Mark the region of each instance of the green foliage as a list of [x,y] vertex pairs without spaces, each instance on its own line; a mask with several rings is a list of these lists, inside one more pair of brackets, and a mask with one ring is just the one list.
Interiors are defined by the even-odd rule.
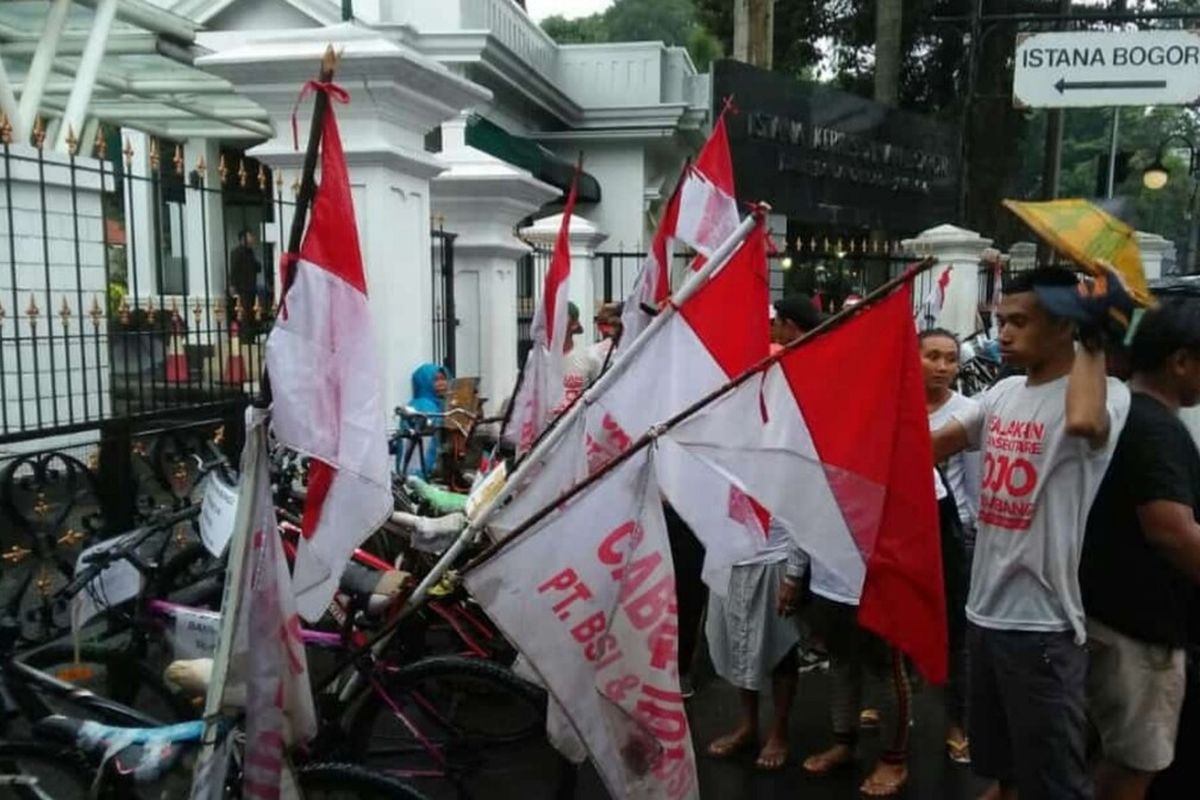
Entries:
[[541,26],[555,41],[563,44],[632,41],[662,41],[668,45],[686,47],[697,69],[703,72],[713,60],[722,56],[723,50],[719,39],[707,30],[700,21],[694,0],[617,0],[606,11],[588,16],[568,20],[557,14],[542,20]]

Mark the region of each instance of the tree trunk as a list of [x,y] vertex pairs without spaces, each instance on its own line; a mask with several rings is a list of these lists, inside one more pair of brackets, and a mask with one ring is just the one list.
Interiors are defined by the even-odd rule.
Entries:
[[901,46],[902,10],[902,0],[876,0],[875,74],[874,79],[874,100],[888,106],[895,107],[899,105],[900,72],[902,59]]
[[775,0],[734,0],[734,48],[733,57],[737,60],[768,70],[773,68],[773,24]]

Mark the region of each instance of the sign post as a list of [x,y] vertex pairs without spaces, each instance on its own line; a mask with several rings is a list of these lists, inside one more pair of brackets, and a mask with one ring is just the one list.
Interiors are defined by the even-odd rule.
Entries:
[[1019,35],[1015,53],[1013,99],[1018,108],[1108,107],[1195,104],[1200,98],[1200,31],[1172,30],[1101,32],[1088,31],[1031,33]]

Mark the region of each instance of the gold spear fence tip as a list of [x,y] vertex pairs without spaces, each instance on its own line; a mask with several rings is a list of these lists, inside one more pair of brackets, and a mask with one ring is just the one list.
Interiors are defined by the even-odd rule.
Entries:
[[127,168],[132,170],[132,163],[135,152],[132,146],[130,139],[126,136],[125,141],[125,145],[122,152],[125,158]]
[[145,309],[147,321],[153,324],[157,315],[157,310],[154,304],[153,296],[150,296],[147,300]]
[[277,169],[275,172],[275,184],[277,192],[282,192],[282,188],[284,183],[282,171]]
[[149,152],[149,160],[150,166],[153,171],[158,171],[161,162],[159,145],[157,138],[153,137],[150,139]]
[[11,144],[12,138],[12,126],[7,116],[0,112],[0,143],[6,145]]
[[92,305],[88,315],[92,320],[94,326],[98,329],[101,320],[105,314],[99,302],[97,295],[93,294]]
[[185,163],[184,158],[182,145],[176,144],[175,147],[173,159],[173,163],[176,175],[183,176]]
[[118,308],[118,317],[121,324],[126,325],[130,322],[130,308],[126,297],[122,295]]
[[203,313],[203,307],[198,297],[193,304],[192,311],[196,325],[199,327]]
[[46,129],[44,121],[42,117],[38,115],[35,120],[32,132],[32,139],[34,145],[39,151],[43,149],[44,143],[46,136]]
[[246,169],[244,159],[239,159],[238,175],[240,188],[246,188],[248,173]]
[[261,163],[258,169],[257,178],[260,190],[265,192],[269,183],[269,179],[265,167]]
[[298,195],[301,187],[301,182],[299,176],[296,176],[293,180],[291,187],[293,195]]
[[221,154],[219,158],[218,168],[217,169],[220,182],[223,186],[227,182],[228,172],[228,168],[224,154]]
[[260,297],[256,296],[254,302],[252,309],[252,316],[255,321],[259,321],[262,317],[263,309]]
[[207,179],[207,162],[202,152],[198,157],[195,169],[199,176],[200,181],[203,182]]
[[59,314],[64,330],[68,325],[69,321],[72,316],[72,312],[65,294],[62,298]]
[[68,130],[66,139],[66,143],[69,156],[73,157],[77,155],[80,141],[76,135],[72,125],[68,125]]
[[2,304],[0,304],[0,325],[2,325],[7,315],[5,310]]
[[107,158],[107,141],[103,125],[98,123],[95,137],[93,141],[93,150],[96,158],[103,160]]
[[235,319],[240,323],[244,320],[244,315],[245,311],[241,299],[240,295],[235,297],[234,310]]
[[37,305],[34,295],[31,292],[29,303],[26,309],[26,314],[31,320],[35,320],[40,314],[40,310]]

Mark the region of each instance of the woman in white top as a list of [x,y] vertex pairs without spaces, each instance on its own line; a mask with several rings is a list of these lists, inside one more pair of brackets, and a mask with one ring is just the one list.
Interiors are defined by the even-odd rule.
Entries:
[[[961,537],[943,537],[943,567],[946,572],[950,672],[946,690],[946,745],[948,757],[958,763],[970,763],[970,747],[965,731],[966,719],[967,675],[964,610],[973,553],[980,475],[979,454],[965,451],[952,457],[939,466],[957,506]],[[949,422],[952,416],[977,404],[953,389],[959,373],[960,347],[957,338],[950,331],[935,328],[921,332],[919,337],[927,406],[931,430],[936,430]],[[948,524],[953,526],[952,512]]]

